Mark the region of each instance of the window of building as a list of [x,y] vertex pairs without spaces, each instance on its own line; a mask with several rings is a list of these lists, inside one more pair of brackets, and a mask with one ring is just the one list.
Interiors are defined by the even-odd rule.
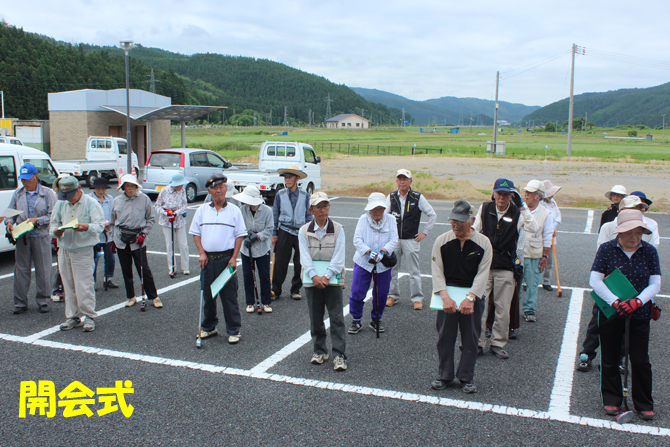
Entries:
[[360,127],[360,123],[356,123],[356,127]]

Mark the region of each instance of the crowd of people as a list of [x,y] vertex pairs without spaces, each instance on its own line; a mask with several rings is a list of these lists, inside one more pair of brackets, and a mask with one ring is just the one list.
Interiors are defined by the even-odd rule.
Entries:
[[[409,298],[415,311],[424,309],[419,260],[420,243],[435,226],[437,215],[423,194],[412,189],[412,172],[400,168],[396,174],[397,189],[386,196],[380,192],[371,193],[350,240],[355,250],[349,300],[352,321],[347,330],[342,312],[344,298],[346,237],[343,226],[330,218],[330,198],[323,192],[308,193],[297,186],[307,175],[295,165],[278,170],[285,183],[269,208],[255,185],[235,194],[224,174],[213,174],[207,181],[208,199],[198,208],[188,228],[198,252],[203,297],[198,335],[200,340],[218,335],[217,299],[221,300],[227,340],[231,345],[240,342],[242,321],[238,301],[237,258],[241,257],[246,312],[271,313],[273,301],[281,298],[291,259],[294,267],[288,294],[293,300],[307,299],[313,345],[312,364],[321,364],[330,358],[324,316],[328,309],[334,370],[347,370],[346,334],[355,335],[363,329],[363,311],[367,294],[372,286],[372,307],[368,326],[379,335],[387,330],[382,322],[385,309],[402,301],[397,275],[404,265],[409,275]],[[508,359],[507,341],[516,338],[521,314],[527,323],[537,323],[538,289],[552,290],[551,266],[561,214],[554,197],[562,189],[549,181],[531,180],[519,190],[509,178],[495,180],[491,198],[476,210],[465,200],[456,200],[448,218],[452,229],[436,237],[431,253],[432,289],[430,305],[436,312],[438,375],[430,386],[440,391],[458,382],[465,393],[476,393],[475,374],[476,359],[488,351],[500,359]],[[17,237],[13,313],[26,312],[32,265],[35,269],[37,306],[40,312],[50,312],[51,244],[57,247],[58,264],[52,301],[65,301],[65,321],[59,328],[65,331],[81,326],[86,333],[95,330],[96,272],[99,259],[104,259],[103,288],[118,288],[113,281],[116,254],[122,270],[128,308],[138,301],[133,276],[133,264],[140,278],[142,311],[149,299],[155,308],[163,307],[147,257],[147,240],[157,218],[166,242],[168,276],[177,275],[176,254],[178,250],[182,274],[190,275],[184,175],[176,173],[153,205],[134,175],[124,175],[119,181],[117,198],[107,194],[107,180],[97,178],[91,194],[84,194],[76,177],[61,175],[50,188],[40,185],[36,167],[26,163],[20,170],[21,187],[15,191],[9,207],[21,213],[6,219],[8,238],[16,225],[29,221],[33,229]],[[596,303],[576,370],[590,371],[598,346],[602,345],[601,392],[605,413],[611,415],[619,414],[623,398],[620,370],[630,352],[634,406],[642,419],[653,419],[652,374],[648,351],[650,321],[660,314],[653,297],[660,291],[660,266],[656,248],[660,242],[657,223],[643,214],[652,203],[641,190],[628,194],[622,185],[616,185],[604,195],[613,202],[602,216],[590,283],[596,294],[616,312],[610,319]],[[616,270],[622,273],[638,294],[627,301],[608,290],[605,279]],[[455,343],[461,331],[460,362],[455,368]],[[214,297],[211,285],[224,276],[226,280]],[[423,215],[428,221],[420,228]]]

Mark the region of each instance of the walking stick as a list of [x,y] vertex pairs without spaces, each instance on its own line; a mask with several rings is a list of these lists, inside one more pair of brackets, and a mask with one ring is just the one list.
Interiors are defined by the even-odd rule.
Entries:
[[[107,275],[106,264],[106,258],[103,264],[104,272],[104,282],[103,286],[105,291],[109,290],[108,289],[108,285],[107,281],[108,281]],[[108,237],[106,231],[105,233],[105,246],[107,246],[108,242]],[[105,254],[104,249],[104,245],[102,249],[103,253],[103,257]]]
[[[274,248],[273,246],[273,251],[271,263],[270,280],[270,281],[272,285],[273,274],[275,262],[275,255]],[[275,296],[275,292],[273,291],[271,291],[271,295],[274,297]]]
[[174,221],[170,221],[171,225],[172,247],[172,269],[169,276],[172,278],[174,278],[176,274],[175,250],[174,239]]
[[202,344],[201,332],[202,316],[203,307],[204,299],[204,269],[202,269],[200,276],[201,276],[200,280],[201,284],[200,305],[199,316],[199,320],[198,333],[196,341],[196,348],[201,348]]
[[380,322],[379,314],[378,293],[377,270],[377,264],[375,263],[373,267],[373,272],[372,270],[373,278],[373,301],[374,299],[373,305],[376,318],[375,319],[375,324],[376,338],[379,338],[380,334],[379,329],[379,320]]
[[623,410],[625,410],[615,417],[615,422],[622,424],[630,422],[633,418],[634,414],[629,409],[627,400],[628,394],[628,374],[629,352],[630,321],[631,317],[627,315],[625,323],[625,338],[624,347],[625,351],[624,362],[624,374],[623,397]]
[[262,309],[260,300],[257,286],[256,281],[255,266],[254,259],[251,255],[251,250],[249,250],[250,258],[251,271],[253,279],[255,295],[256,303],[255,301],[256,308],[258,315],[262,315]]
[[142,248],[141,246],[139,250],[140,260],[140,270],[141,288],[142,300],[140,308],[141,311],[144,312],[146,311],[146,298],[144,290],[143,268]]
[[560,286],[560,281],[557,262],[555,246],[554,242],[554,238],[552,236],[552,248],[554,264],[557,282],[557,296],[560,297],[562,296],[562,290]]

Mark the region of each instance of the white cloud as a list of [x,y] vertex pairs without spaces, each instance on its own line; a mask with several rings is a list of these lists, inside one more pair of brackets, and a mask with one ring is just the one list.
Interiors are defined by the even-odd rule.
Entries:
[[100,45],[117,45],[121,38],[131,38],[145,46],[186,54],[211,52],[269,59],[324,77],[336,83],[384,90],[418,100],[447,96],[494,98],[496,71],[501,71],[500,99],[512,102],[545,105],[568,95],[570,60],[569,54],[527,72],[510,78],[504,73],[567,51],[574,42],[587,48],[587,56],[577,56],[574,92],[604,91],[622,88],[647,87],[667,82],[670,71],[646,66],[596,58],[593,49],[655,60],[669,60],[665,19],[670,8],[666,0],[649,0],[633,5],[629,1],[611,0],[606,3],[569,0],[556,4],[523,1],[505,2],[488,0],[471,2],[420,1],[315,2],[303,0],[250,0],[243,2],[203,0],[150,2],[145,0],[111,2],[94,0],[32,1],[5,3],[0,16],[10,24],[69,42],[82,42]]

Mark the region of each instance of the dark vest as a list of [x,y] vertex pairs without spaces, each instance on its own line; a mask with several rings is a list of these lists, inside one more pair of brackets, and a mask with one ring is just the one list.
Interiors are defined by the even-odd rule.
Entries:
[[493,255],[492,259],[491,270],[506,270],[513,271],[513,261],[516,256],[517,244],[519,235],[518,228],[518,223],[520,215],[519,209],[513,203],[509,203],[509,207],[502,219],[498,220],[495,201],[483,203],[481,216],[482,222],[482,233],[489,238],[493,249]]
[[[447,287],[448,286],[464,287],[471,288],[478,271],[481,262],[485,253],[484,249],[469,238],[463,245],[461,249],[461,241],[455,238],[440,247],[440,250],[443,262],[443,270]],[[449,262],[444,261],[449,259]]]
[[395,191],[390,194],[391,213],[396,219],[398,230],[399,239],[414,239],[419,232],[419,228],[421,216],[421,211],[419,207],[419,202],[421,194],[410,189],[406,197],[405,204],[405,208],[401,218],[399,191]]

